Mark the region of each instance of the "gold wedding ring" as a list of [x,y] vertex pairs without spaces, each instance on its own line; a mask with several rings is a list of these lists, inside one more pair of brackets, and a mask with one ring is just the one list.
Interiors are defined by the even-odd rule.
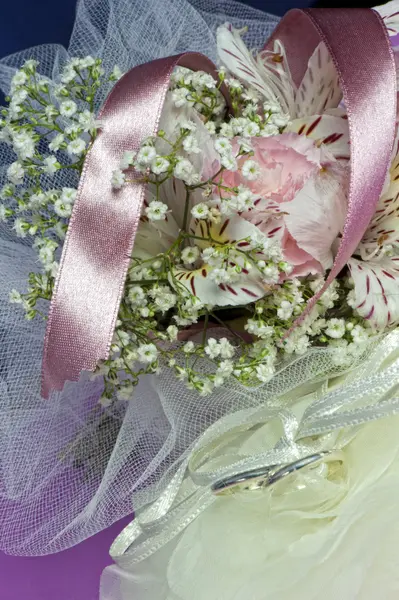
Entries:
[[324,451],[313,454],[284,465],[273,465],[266,467],[249,470],[229,477],[224,478],[212,484],[211,489],[215,495],[230,495],[237,492],[262,490],[271,486],[292,474],[307,467],[313,468],[323,463],[327,463],[336,462],[343,463],[343,454],[341,451],[333,450],[331,451]]

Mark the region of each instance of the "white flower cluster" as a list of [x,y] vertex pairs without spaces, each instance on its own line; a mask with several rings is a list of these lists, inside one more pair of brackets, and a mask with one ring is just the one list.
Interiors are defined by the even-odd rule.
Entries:
[[[167,364],[187,386],[206,396],[233,377],[244,385],[267,384],[284,354],[302,355],[313,345],[331,347],[336,367],[344,367],[360,354],[370,332],[362,319],[354,315],[350,288],[341,281],[331,285],[305,318],[290,332],[309,300],[322,287],[324,279],[290,277],[293,267],[286,261],[279,241],[262,233],[246,216],[255,212],[258,198],[249,188],[261,176],[261,167],[254,158],[253,138],[280,134],[289,122],[277,105],[262,102],[258,93],[220,70],[217,81],[209,74],[178,67],[173,74],[166,104],[173,115],[173,123],[164,121],[166,130],[142,141],[139,147],[124,153],[111,181],[115,197],[126,187],[141,182],[149,184],[109,358],[99,365],[95,375],[105,378],[103,402],[111,402],[116,393],[121,400],[130,399],[141,374],[158,372]],[[9,109],[4,109],[0,123],[0,141],[11,146],[16,158],[7,170],[7,183],[0,192],[0,221],[10,221],[16,237],[32,237],[43,273],[30,275],[27,294],[11,291],[10,301],[23,307],[29,320],[40,313],[40,301],[51,299],[62,244],[78,191],[72,186],[56,186],[60,169],[80,176],[87,151],[101,126],[94,111],[95,95],[101,85],[107,85],[121,76],[117,68],[108,78],[97,58],[72,59],[65,67],[59,85],[55,86],[37,73],[37,63],[29,60],[13,79]],[[224,328],[223,338],[212,334],[210,326]],[[231,101],[227,109],[224,94],[228,89]],[[241,333],[235,330],[240,321]]]
[[14,76],[12,81],[8,108],[2,109],[0,123],[0,143],[6,143],[15,153],[16,159],[7,169],[7,182],[0,191],[0,222],[11,221],[14,234],[19,238],[34,237],[33,246],[37,250],[40,263],[44,271],[45,280],[32,276],[27,294],[21,296],[27,318],[32,319],[36,314],[35,304],[41,299],[49,300],[58,266],[56,252],[65,236],[76,195],[76,189],[71,187],[55,187],[55,175],[61,170],[79,175],[81,171],[88,146],[94,140],[101,125],[96,116],[94,109],[95,96],[101,86],[107,86],[121,75],[117,68],[110,76],[105,76],[100,60],[92,57],[73,58],[65,67],[58,86],[38,73],[38,61],[28,60]]
[[174,104],[176,107],[181,108],[191,106],[207,119],[220,119],[226,107],[226,103],[223,95],[220,91],[220,83],[215,80],[212,75],[201,71],[194,72],[184,67],[177,67],[172,74],[170,87]]

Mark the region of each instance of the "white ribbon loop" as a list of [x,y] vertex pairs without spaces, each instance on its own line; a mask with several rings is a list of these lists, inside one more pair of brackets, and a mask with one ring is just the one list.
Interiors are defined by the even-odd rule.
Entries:
[[[212,492],[211,486],[219,480],[238,475],[245,471],[277,465],[283,466],[313,454],[329,450],[340,450],[353,436],[353,428],[368,421],[399,413],[399,395],[397,391],[399,379],[399,331],[394,331],[376,344],[374,339],[365,351],[366,357],[360,365],[345,374],[327,377],[316,383],[310,367],[305,381],[302,377],[295,391],[283,383],[280,389],[290,388],[290,392],[271,399],[267,393],[264,403],[257,407],[238,411],[221,418],[204,432],[183,461],[160,498],[137,516],[117,538],[111,548],[111,557],[123,568],[144,560],[166,544],[185,529],[197,516],[214,502],[223,502],[223,498],[217,498]],[[277,441],[270,442],[263,428],[277,419],[283,432]],[[304,383],[308,384],[304,393]],[[309,383],[313,389],[309,393]]]

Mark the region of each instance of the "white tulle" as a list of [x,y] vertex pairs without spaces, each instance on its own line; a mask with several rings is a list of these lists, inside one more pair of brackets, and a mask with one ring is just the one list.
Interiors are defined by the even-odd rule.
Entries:
[[[233,408],[227,394],[219,406],[199,406],[198,397],[185,398],[184,386],[169,391],[170,379],[143,381],[130,402],[118,402],[110,409],[100,408],[97,403],[102,383],[93,383],[84,375],[78,384],[68,384],[62,394],[55,394],[49,402],[40,398],[41,354],[45,327],[43,321],[26,322],[21,311],[7,301],[11,288],[25,290],[28,272],[40,269],[35,254],[27,240],[18,240],[5,224],[0,225],[0,521],[0,548],[9,554],[36,555],[57,552],[78,543],[154,499],[175,470],[186,450],[207,425]],[[261,47],[277,23],[277,18],[230,0],[81,0],[78,4],[76,21],[68,50],[56,45],[48,45],[31,48],[0,61],[0,87],[6,93],[16,69],[29,57],[40,61],[39,72],[48,77],[50,82],[57,82],[62,68],[69,57],[89,55],[101,57],[108,71],[116,64],[123,70],[153,59],[189,50],[202,52],[217,61],[215,33],[218,26],[228,20],[236,27],[249,25],[248,46]],[[3,183],[7,166],[16,159],[7,146],[0,143],[0,187]],[[78,180],[64,170],[62,175],[57,174],[56,185],[76,187]]]

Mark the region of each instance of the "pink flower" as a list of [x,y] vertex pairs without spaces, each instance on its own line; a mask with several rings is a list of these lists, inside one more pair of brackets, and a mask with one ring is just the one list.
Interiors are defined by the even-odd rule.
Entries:
[[399,278],[399,133],[398,130],[392,156],[392,161],[389,176],[373,217],[365,234],[354,255],[348,262],[349,267],[354,284],[354,291],[353,306],[361,316],[368,320],[373,329],[382,330],[387,327],[399,323],[399,304],[398,300]]
[[288,133],[265,138],[253,138],[252,143],[254,151],[253,159],[260,165],[260,176],[254,181],[248,181],[243,177],[241,169],[246,157],[239,159],[239,171],[224,173],[224,181],[229,187],[244,185],[248,187],[258,196],[254,208],[241,215],[269,237],[280,241],[285,259],[294,267],[293,276],[304,276],[323,272],[332,266],[334,246],[344,224],[346,208],[346,188],[347,170],[311,138],[293,133]]

